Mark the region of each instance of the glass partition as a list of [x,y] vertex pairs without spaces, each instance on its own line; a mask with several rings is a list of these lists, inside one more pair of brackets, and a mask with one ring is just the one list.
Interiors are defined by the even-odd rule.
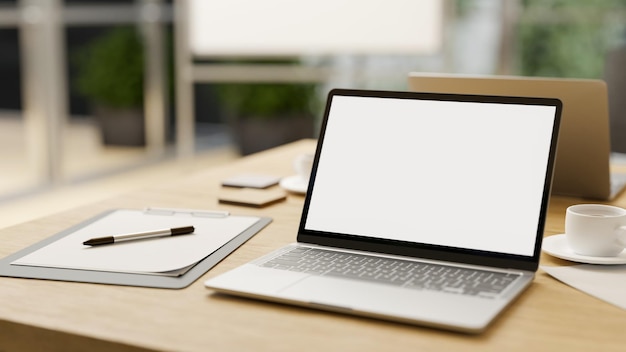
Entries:
[[[296,32],[317,39],[321,49],[296,47],[299,40],[288,42],[286,51],[276,57],[268,54],[262,37],[253,35],[258,53],[250,46],[235,48],[237,55],[212,57],[211,45],[218,45],[220,50],[233,41],[211,42],[224,36],[216,29],[196,33],[192,43],[202,47],[202,58],[180,55],[180,43],[174,32],[190,23],[177,9],[190,5],[191,0],[119,0],[115,1],[79,0],[0,0],[0,175],[0,200],[52,186],[97,177],[177,155],[174,150],[188,139],[193,141],[191,152],[235,143],[228,116],[232,111],[247,109],[247,113],[261,115],[271,99],[285,100],[308,99],[304,105],[318,115],[327,91],[333,87],[402,90],[407,89],[407,74],[413,71],[453,73],[515,75],[605,79],[608,85],[614,151],[626,153],[626,107],[622,98],[626,91],[626,2],[619,0],[435,0],[421,3],[433,7],[440,20],[434,24],[439,30],[421,30],[413,24],[424,22],[423,13],[401,14],[406,30],[399,39],[432,44],[425,50],[398,50],[381,47],[393,33],[371,38],[376,47],[367,48],[369,34],[364,30],[356,32],[358,40],[344,52],[329,44],[336,38],[337,29],[326,32],[323,21],[315,21]],[[142,143],[122,145],[109,144],[95,115],[107,114],[122,118],[126,126],[114,128],[114,139],[131,130],[131,115],[149,116],[150,123],[138,123],[144,130]],[[108,89],[119,106],[126,98],[132,100],[136,110],[111,111],[92,99]],[[251,20],[222,9],[220,19],[255,34]],[[342,16],[351,17],[351,6],[332,7],[333,1],[317,1],[306,6],[322,5],[333,10],[333,24],[340,25]],[[201,13],[227,5],[228,1],[201,0],[202,8],[193,14],[200,19],[218,12]],[[200,79],[191,82],[192,90],[173,84],[179,72],[196,74]],[[399,18],[381,13],[370,21],[372,28]],[[253,96],[264,105],[249,100],[233,102],[233,97]],[[295,16],[283,20],[306,24],[305,19]],[[191,64],[207,63],[207,59],[215,66],[198,68]],[[414,1],[394,0],[393,4],[415,5]],[[267,120],[259,119],[257,123],[274,130]],[[44,36],[45,31],[56,31],[57,37]],[[380,1],[377,6],[384,8],[390,2]],[[188,103],[192,105],[188,110],[177,109]],[[294,82],[299,88],[285,88]],[[355,7],[361,2],[347,1]],[[125,63],[116,68],[116,60]],[[245,4],[244,0],[230,3]],[[320,16],[323,12],[310,10]]]

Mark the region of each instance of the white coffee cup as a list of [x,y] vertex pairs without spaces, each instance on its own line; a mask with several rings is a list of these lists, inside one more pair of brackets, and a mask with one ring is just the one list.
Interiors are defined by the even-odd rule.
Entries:
[[622,252],[626,246],[626,209],[614,206],[597,204],[580,204],[568,207],[566,211],[565,230],[565,234],[567,242],[572,250],[578,254],[587,256],[608,257],[615,256]]
[[314,159],[314,155],[310,153],[304,153],[295,157],[293,161],[293,167],[297,175],[304,181],[308,181],[310,176],[313,164]]

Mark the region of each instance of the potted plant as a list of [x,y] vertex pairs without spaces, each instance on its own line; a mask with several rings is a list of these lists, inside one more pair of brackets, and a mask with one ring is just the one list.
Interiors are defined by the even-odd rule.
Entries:
[[[242,155],[246,155],[300,139],[313,137],[315,133],[315,115],[318,110],[319,101],[316,83],[282,83],[238,83],[222,84],[216,87],[220,107],[225,115],[233,137]],[[243,60],[248,64],[252,63],[261,66],[265,64],[294,65],[300,64],[298,60],[284,59],[260,60]],[[242,60],[228,61],[234,63],[242,63]]]
[[78,73],[76,84],[78,91],[90,100],[97,120],[100,125],[104,144],[139,146],[145,144],[143,108],[143,100],[144,60],[142,43],[134,27],[122,27],[113,30],[98,38],[78,52],[75,57]]
[[228,118],[229,124],[234,138],[242,155],[246,155],[303,138],[309,138],[314,136],[315,114],[317,103],[316,85],[309,83],[254,83],[250,84],[225,84],[218,87],[218,96]]

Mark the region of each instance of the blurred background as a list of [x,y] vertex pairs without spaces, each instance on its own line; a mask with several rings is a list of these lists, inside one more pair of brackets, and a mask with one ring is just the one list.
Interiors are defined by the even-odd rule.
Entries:
[[315,137],[326,93],[333,87],[406,90],[409,71],[606,79],[608,83],[614,151],[626,152],[626,110],[626,0],[389,0],[385,1],[205,0],[0,0],[0,204],[10,207],[23,199],[71,187],[82,198],[89,199],[81,185],[94,184],[103,197],[112,193],[102,182],[134,172],[135,178],[118,178],[117,191],[130,184],[145,185],[149,178],[158,183],[172,175],[225,162],[303,137]]

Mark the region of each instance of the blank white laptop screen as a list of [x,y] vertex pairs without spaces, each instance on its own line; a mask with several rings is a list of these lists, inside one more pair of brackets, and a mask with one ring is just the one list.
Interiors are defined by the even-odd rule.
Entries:
[[304,228],[309,230],[405,241],[425,244],[527,256],[533,256],[543,196],[556,108],[552,106],[405,99],[373,97],[335,96],[331,105]]

